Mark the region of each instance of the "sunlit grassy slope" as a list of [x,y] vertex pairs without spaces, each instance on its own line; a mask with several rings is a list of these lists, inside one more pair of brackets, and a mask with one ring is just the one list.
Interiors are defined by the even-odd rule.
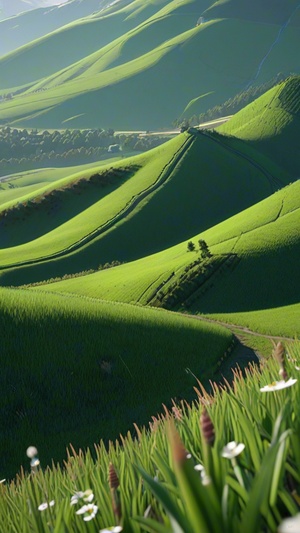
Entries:
[[169,404],[171,396],[190,398],[195,380],[192,373],[205,380],[213,375],[217,362],[231,343],[232,336],[226,329],[205,324],[161,310],[147,309],[121,304],[115,304],[77,297],[60,296],[24,290],[0,289],[1,354],[5,354],[1,361],[2,392],[0,402],[2,429],[0,448],[0,469],[6,476],[13,475],[23,460],[24,448],[34,442],[43,452],[44,463],[64,458],[65,448],[71,441],[74,446],[84,447],[103,438],[106,442],[126,433],[134,422],[144,424],[161,409],[162,402]]
[[280,84],[269,91],[249,105],[231,119],[224,125],[219,128],[220,133],[228,134],[250,142],[253,146],[270,157],[280,165],[288,170],[294,177],[299,177],[300,129],[300,76],[295,76]]
[[[112,127],[116,129],[154,129],[170,125],[174,119],[181,117],[190,102],[194,102],[191,113],[198,113],[234,95],[253,81],[265,82],[282,70],[287,73],[299,71],[297,51],[300,44],[298,27],[288,24],[278,39],[279,24],[265,24],[235,17],[205,19],[204,23],[196,26],[197,20],[209,3],[192,0],[162,2],[145,4],[138,0],[121,9],[115,7],[114,12],[104,17],[97,15],[72,24],[40,40],[25,46],[0,60],[1,78],[6,90],[10,87],[41,81],[27,92],[0,104],[0,121],[42,127],[60,127],[64,124],[76,127]],[[63,45],[65,54],[58,53]],[[261,8],[257,5],[257,19]],[[234,36],[234,42],[227,36]]]
[[[25,265],[10,273],[2,271],[1,282],[5,284],[30,282],[93,268],[112,260],[130,261],[167,248],[228,218],[272,193],[275,188],[263,166],[269,163],[265,159],[252,160],[255,155],[253,150],[247,155],[247,145],[237,152],[213,136],[197,132],[183,134],[159,147],[144,154],[115,163],[109,172],[121,172],[127,168],[126,179],[117,180],[108,187],[100,187],[87,180],[95,170],[75,175],[46,186],[22,198],[22,205],[18,207],[13,201],[2,206],[2,223],[0,261],[2,267]],[[83,179],[81,188],[74,190],[74,184],[79,178]],[[285,176],[277,166],[271,166],[276,175]],[[50,194],[52,199],[51,209],[45,200]],[[99,173],[107,172],[105,165]]]
[[[194,243],[200,237],[206,240],[213,254],[236,254],[239,261],[235,267],[213,278],[207,291],[196,300],[190,309],[191,312],[218,313],[229,313],[268,309],[299,303],[299,272],[298,263],[300,251],[300,182],[298,181],[268,198],[194,238]],[[197,252],[187,252],[187,243],[184,242],[158,254],[134,262],[78,279],[73,279],[44,286],[42,290],[74,293],[121,301],[146,303],[152,292],[174,272],[178,277],[187,265],[197,257]],[[297,306],[291,330],[295,327],[299,334],[299,319]]]
[[101,165],[106,165],[116,163],[114,162],[120,158],[113,158],[115,159],[104,160],[97,163],[94,162],[82,165],[71,166],[69,167],[43,168],[31,171],[25,171],[14,174],[10,174],[5,180],[0,182],[0,208],[5,205],[12,205],[16,200],[21,202],[30,195],[31,198],[34,193],[37,194],[40,189],[44,190],[44,187],[48,184],[53,184],[58,180],[74,175],[84,175],[86,171],[92,173],[97,171]]

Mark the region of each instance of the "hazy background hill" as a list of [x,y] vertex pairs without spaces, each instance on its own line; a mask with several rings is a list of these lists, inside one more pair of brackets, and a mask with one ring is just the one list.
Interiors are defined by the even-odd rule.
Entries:
[[[112,3],[112,0],[70,0],[44,0],[38,0],[30,2],[19,0],[2,0],[2,10],[0,13],[0,55],[6,54],[25,44],[51,32],[64,25],[103,9]],[[130,2],[130,0],[119,0],[120,4],[125,4]]]
[[69,0],[0,0],[0,19],[4,19],[18,14],[27,11],[38,8],[42,8],[60,4],[63,4]]
[[[284,3],[275,18],[268,4],[255,2],[255,20],[247,3],[243,2],[237,7],[234,2],[219,3],[213,6],[211,1],[187,0],[180,2],[164,0],[148,3],[137,0],[125,5],[120,1],[109,8],[67,25],[5,56],[0,59],[1,76],[0,95],[11,94],[14,100],[0,102],[0,121],[24,125],[49,128],[70,127],[99,127],[119,129],[153,129],[169,127],[174,120],[199,114],[235,95],[252,84],[266,82],[281,72],[285,75],[299,72],[298,51],[300,47],[300,33],[297,24],[299,13],[298,6],[293,2]],[[59,53],[63,46],[64,54]]]

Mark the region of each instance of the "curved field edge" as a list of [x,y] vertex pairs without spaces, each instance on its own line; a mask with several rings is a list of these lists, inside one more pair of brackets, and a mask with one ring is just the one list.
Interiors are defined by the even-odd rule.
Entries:
[[293,338],[300,338],[300,304],[297,303],[292,305],[269,309],[247,312],[211,314],[206,316],[231,325],[237,325],[244,328],[267,335],[282,336]]
[[46,452],[46,461],[62,459],[64,450],[69,441],[86,447],[100,438],[105,440],[117,438],[120,432],[126,433],[134,422],[143,424],[173,397],[192,398],[195,376],[206,381],[214,375],[218,361],[229,348],[232,342],[232,334],[224,328],[201,324],[197,321],[174,315],[163,310],[147,309],[124,304],[110,303],[76,296],[60,295],[17,289],[0,289],[0,321],[2,333],[0,343],[1,351],[5,356],[2,361],[1,370],[3,388],[0,403],[0,414],[4,427],[0,446],[1,472],[16,469],[23,459],[24,443],[37,442]]

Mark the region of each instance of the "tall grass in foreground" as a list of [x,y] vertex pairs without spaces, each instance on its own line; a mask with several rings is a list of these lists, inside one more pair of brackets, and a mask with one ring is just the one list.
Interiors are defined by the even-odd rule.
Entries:
[[191,405],[183,401],[152,420],[149,428],[136,428],[137,437],[133,438],[130,433],[119,441],[111,442],[107,450],[102,442],[95,447],[97,459],[93,460],[90,451],[76,453],[71,447],[64,468],[56,466],[42,470],[36,450],[32,448],[26,452],[31,459],[31,474],[20,473],[11,484],[0,483],[0,520],[4,532],[68,533],[99,532],[113,526],[113,531],[137,532],[232,533],[284,532],[291,530],[293,520],[298,520],[300,497],[300,420],[299,413],[300,387],[297,379],[300,357],[299,343],[294,343],[285,347],[280,343],[273,349],[273,357],[260,368],[251,367],[244,378],[240,371],[235,371],[233,384],[221,387],[214,385],[212,394],[208,394],[199,382],[198,400]]

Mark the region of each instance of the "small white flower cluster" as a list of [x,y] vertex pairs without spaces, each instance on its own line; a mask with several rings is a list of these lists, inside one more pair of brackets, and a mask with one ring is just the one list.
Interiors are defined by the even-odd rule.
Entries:
[[73,505],[78,504],[81,500],[86,503],[78,510],[76,512],[77,515],[84,515],[83,518],[84,521],[89,521],[93,519],[96,515],[98,511],[98,506],[92,503],[94,496],[92,490],[88,489],[85,491],[79,491],[74,494],[71,498],[70,504]]

